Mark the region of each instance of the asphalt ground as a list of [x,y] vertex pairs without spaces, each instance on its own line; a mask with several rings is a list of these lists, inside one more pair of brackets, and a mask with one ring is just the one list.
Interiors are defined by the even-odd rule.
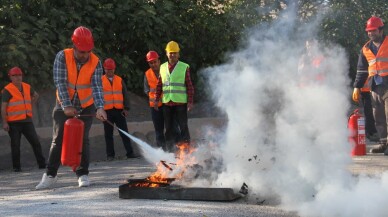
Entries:
[[[0,173],[0,216],[145,216],[149,217],[156,216],[191,216],[196,217],[233,216],[250,216],[291,217],[298,216],[297,213],[283,210],[276,202],[262,198],[253,198],[249,195],[233,201],[223,202],[205,201],[133,199],[119,199],[119,186],[125,183],[130,179],[145,178],[155,171],[155,168],[143,159],[118,159],[114,161],[106,161],[92,162],[90,166],[90,176],[91,186],[79,189],[76,176],[69,167],[61,167],[58,174],[59,180],[52,189],[36,191],[35,187],[40,181],[44,171],[32,167],[24,169],[23,172],[18,173],[7,170]],[[353,164],[349,166],[349,170],[356,176],[361,173],[373,176],[387,170],[388,166],[388,157],[381,154],[367,155],[353,157]],[[370,149],[374,145],[368,144],[367,148]]]
[[155,168],[147,163],[144,159],[131,159],[129,160],[120,160],[95,162],[91,164],[89,178],[90,176],[91,186],[83,188],[79,188],[76,176],[69,167],[61,167],[58,174],[59,180],[52,189],[42,190],[35,190],[35,187],[41,179],[44,170],[41,170],[33,168],[24,170],[20,173],[5,171],[1,173],[0,186],[0,216],[145,216],[149,217],[158,216],[191,216],[195,217],[234,216],[260,216],[289,217],[299,216],[294,213],[285,211],[281,209],[274,204],[270,204],[260,201],[260,204],[245,197],[233,201],[225,202],[194,201],[184,200],[161,200],[139,199],[119,199],[119,186],[127,182],[127,179],[145,178],[153,172]]

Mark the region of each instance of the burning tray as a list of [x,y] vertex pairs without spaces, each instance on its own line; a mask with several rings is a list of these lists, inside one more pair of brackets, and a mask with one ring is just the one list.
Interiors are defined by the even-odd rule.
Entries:
[[[157,199],[180,200],[188,200],[211,201],[232,201],[237,199],[241,197],[241,195],[234,193],[233,189],[229,188],[202,188],[198,187],[188,188],[177,185],[169,185],[175,179],[167,179],[163,182],[159,182],[157,183],[148,181],[147,179],[130,179],[127,184],[119,185],[119,198],[126,199]],[[146,187],[149,185],[156,186],[154,187]]]

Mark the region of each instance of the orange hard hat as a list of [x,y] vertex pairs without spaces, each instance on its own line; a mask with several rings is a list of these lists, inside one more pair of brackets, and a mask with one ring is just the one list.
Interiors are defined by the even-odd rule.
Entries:
[[112,70],[116,68],[116,66],[115,61],[111,58],[109,58],[105,60],[103,65],[104,69],[108,70]]
[[159,56],[157,52],[153,51],[149,51],[146,55],[146,59],[148,63],[149,62],[159,58]]
[[370,31],[375,30],[379,28],[384,26],[382,19],[378,17],[374,16],[372,16],[367,22],[365,31]]
[[88,28],[81,26],[74,30],[72,37],[72,41],[74,45],[78,50],[83,51],[89,52],[90,51],[94,48],[94,40],[91,32]]
[[14,67],[10,69],[8,73],[9,76],[16,75],[22,75],[23,74],[21,69],[18,67]]

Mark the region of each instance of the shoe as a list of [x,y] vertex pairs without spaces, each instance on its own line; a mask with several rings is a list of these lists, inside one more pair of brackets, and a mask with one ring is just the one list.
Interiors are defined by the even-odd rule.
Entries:
[[21,168],[14,168],[13,171],[16,172],[21,172],[22,171]]
[[47,176],[46,172],[45,174],[44,172],[41,182],[35,187],[36,189],[37,190],[46,189],[50,187],[54,184],[55,184],[58,178],[57,176],[53,177],[54,176]]
[[[385,155],[385,151],[387,150],[388,145],[386,144],[378,144],[380,145],[376,148],[372,148],[370,151],[370,153],[384,153]],[[388,155],[388,152],[387,153]]]
[[140,157],[140,155],[137,155],[133,153],[132,153],[128,155],[127,154],[127,159],[141,158]]
[[107,161],[113,161],[114,159],[114,157],[110,156],[108,156],[107,159]]
[[90,185],[90,181],[89,180],[88,175],[83,175],[78,178],[79,187],[88,187]]
[[373,133],[375,134],[369,134],[367,135],[367,139],[373,142],[378,142],[379,141],[379,137],[377,133]]

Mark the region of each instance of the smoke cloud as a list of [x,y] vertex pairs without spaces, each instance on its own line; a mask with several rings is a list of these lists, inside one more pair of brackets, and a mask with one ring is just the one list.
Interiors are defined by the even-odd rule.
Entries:
[[216,143],[220,145],[218,152],[224,166],[213,185],[232,187],[238,189],[244,182],[248,184],[250,193],[264,199],[275,197],[285,209],[298,211],[301,216],[385,216],[388,211],[388,173],[383,174],[379,177],[354,176],[346,169],[351,162],[350,154],[351,146],[348,142],[347,113],[349,109],[348,64],[345,51],[338,45],[314,41],[309,49],[313,56],[306,59],[305,43],[316,30],[316,22],[298,28],[295,13],[291,9],[272,23],[258,26],[249,31],[249,37],[244,47],[230,55],[228,63],[206,69],[202,71],[207,78],[215,104],[227,115],[228,125],[222,138],[218,138]]

